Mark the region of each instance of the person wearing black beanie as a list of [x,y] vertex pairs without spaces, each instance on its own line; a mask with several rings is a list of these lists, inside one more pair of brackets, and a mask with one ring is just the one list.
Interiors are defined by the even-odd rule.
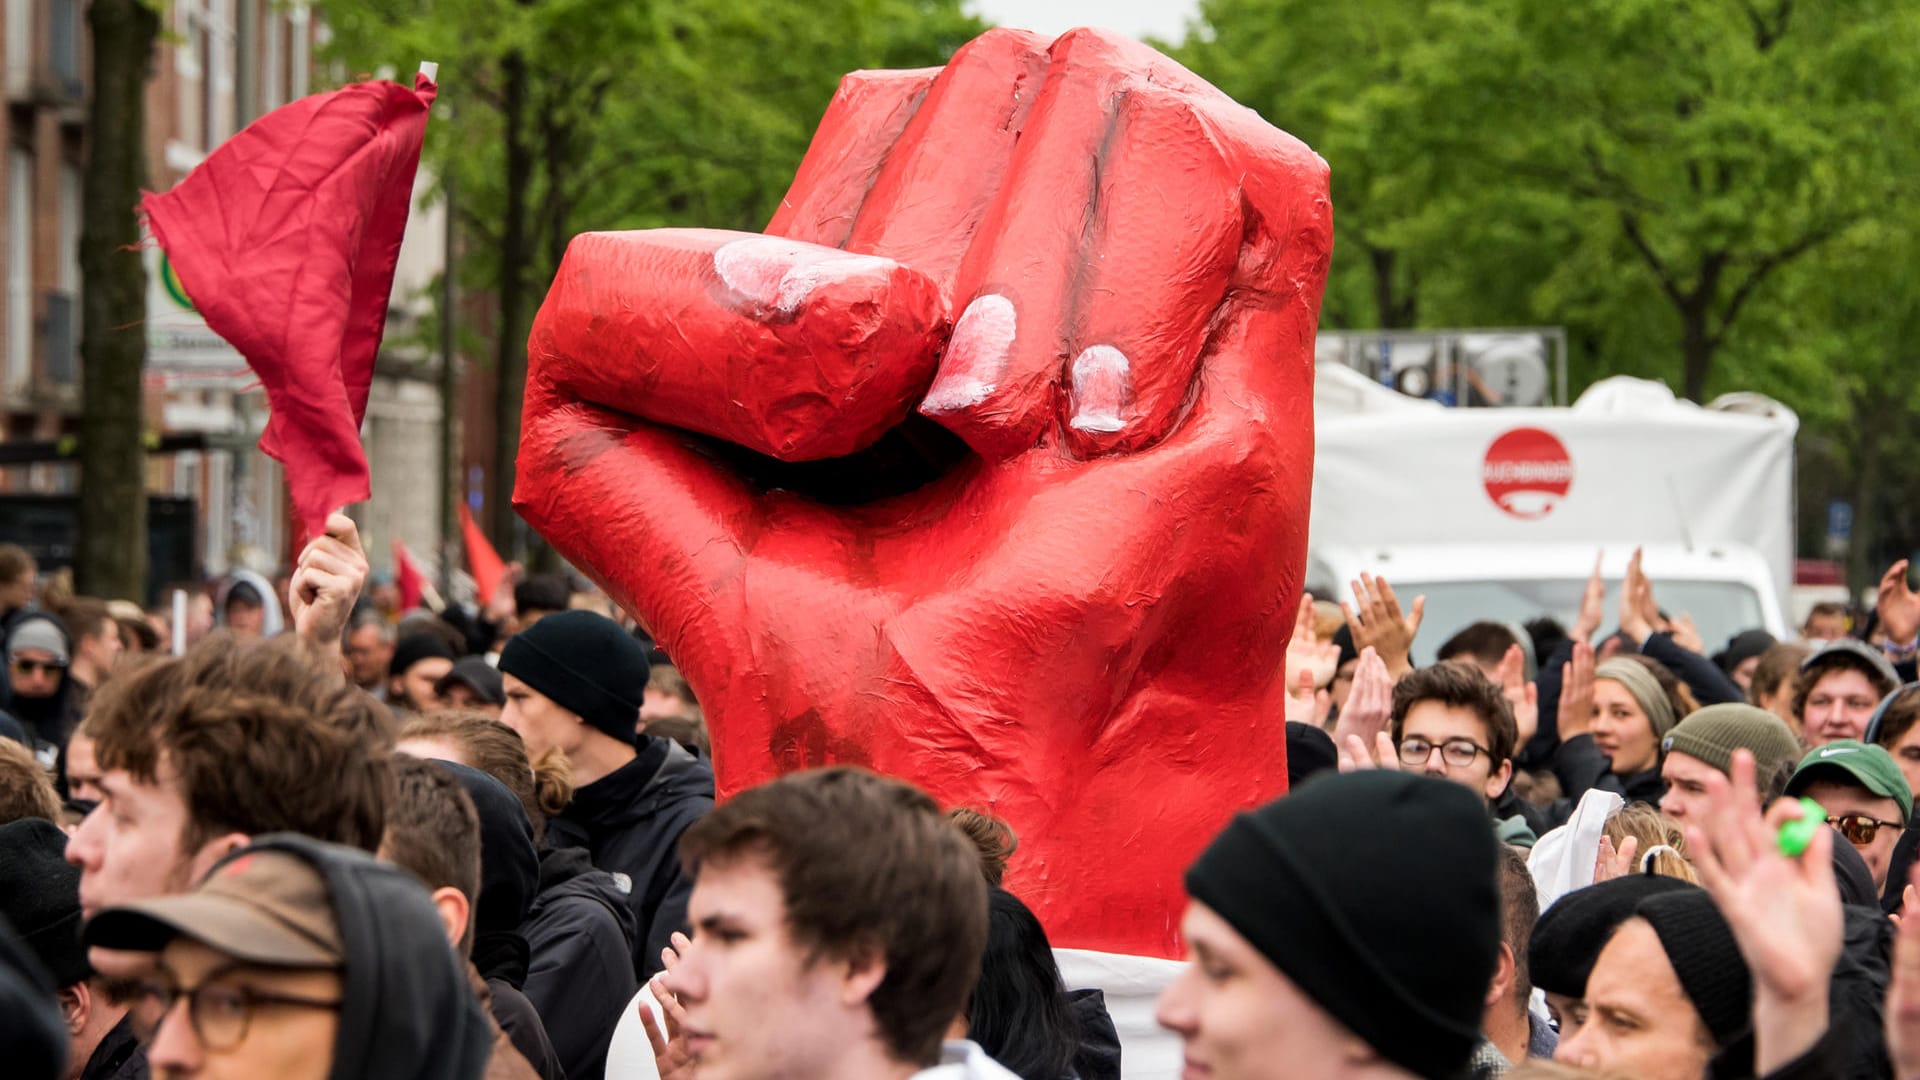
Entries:
[[1161,996],[1155,1018],[1182,1038],[1189,1068],[1219,1080],[1337,1077],[1453,1077],[1465,1067],[1480,1039],[1480,1021],[1500,942],[1497,851],[1482,802],[1460,785],[1416,775],[1383,770],[1319,776],[1278,801],[1234,818],[1187,872],[1190,905],[1181,925],[1192,961]]
[[1529,947],[1529,970],[1535,987],[1541,990],[1563,1041],[1575,1035],[1587,1019],[1586,986],[1597,957],[1620,924],[1632,916],[1642,901],[1663,893],[1686,890],[1701,891],[1697,885],[1665,875],[1631,874],[1566,893],[1542,914],[1534,928]]
[[54,823],[38,818],[26,818],[0,825],[0,922],[8,922],[54,984],[66,1028],[69,1061],[79,1066],[78,1080],[113,1080],[147,1076],[146,1060],[128,1020],[126,1003],[119,991],[93,972],[81,939],[82,914],[79,896],[80,869],[64,861],[66,836]]
[[507,701],[500,720],[521,735],[531,759],[557,748],[567,756],[576,786],[571,804],[548,824],[549,846],[585,848],[595,866],[630,879],[629,899],[640,933],[634,938],[634,968],[642,983],[661,968],[661,955],[674,932],[685,930],[692,879],[683,872],[678,855],[679,834],[714,806],[714,782],[711,764],[672,741],[635,733],[650,668],[645,648],[614,621],[591,611],[571,610],[547,615],[506,642],[499,665]]
[[1729,925],[1705,889],[1685,888],[1647,897],[1635,907],[1633,916],[1620,923],[1595,961],[1586,985],[1585,1002],[1590,1019],[1570,1038],[1562,1038],[1555,1060],[1608,1074],[1633,1076],[1642,1080],[1698,1080],[1712,1070],[1717,1079],[1753,1076],[1752,1014],[1753,990],[1747,966]]
[[393,709],[424,712],[437,705],[435,683],[452,669],[457,658],[453,648],[442,634],[427,630],[416,630],[401,637],[395,645],[389,667],[389,680],[386,701]]

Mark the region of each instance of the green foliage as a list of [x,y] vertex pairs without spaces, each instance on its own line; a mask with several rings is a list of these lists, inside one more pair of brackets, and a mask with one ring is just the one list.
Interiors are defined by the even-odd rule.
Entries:
[[1916,460],[1913,361],[1920,320],[1915,173],[1920,163],[1920,85],[1911,76],[1920,48],[1920,7],[1897,0],[1828,4],[1773,0],[1363,0],[1333,6],[1302,0],[1202,0],[1200,19],[1176,54],[1203,76],[1315,147],[1333,167],[1337,246],[1323,321],[1335,327],[1555,324],[1569,328],[1576,384],[1616,372],[1659,378],[1698,398],[1737,388],[1776,394],[1803,416],[1803,511],[1816,517],[1829,497],[1868,498],[1860,477],[1871,478],[1873,506],[1861,505],[1870,562],[1920,542],[1920,522],[1901,524],[1918,491],[1895,464]]
[[782,195],[841,76],[855,68],[937,65],[981,28],[951,0],[657,0],[322,0],[317,6],[333,33],[329,51],[344,71],[411,70],[423,59],[439,61],[442,94],[430,126],[426,162],[441,176],[453,176],[468,255],[460,270],[466,288],[497,289],[505,277],[496,253],[508,208],[505,62],[516,56],[527,69],[526,143],[534,160],[530,194],[534,262],[524,270],[535,290],[543,290],[568,239],[578,231],[684,225],[758,230]]

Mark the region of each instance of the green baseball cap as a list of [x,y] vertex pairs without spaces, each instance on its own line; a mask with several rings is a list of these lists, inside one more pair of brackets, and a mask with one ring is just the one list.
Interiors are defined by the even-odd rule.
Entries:
[[[1873,794],[1894,799],[1901,809],[1902,824],[1910,821],[1913,807],[1913,794],[1907,781],[1892,757],[1884,748],[1850,739],[1834,741],[1812,750],[1803,757],[1786,786],[1785,795],[1799,797],[1808,784],[1824,778],[1857,784]],[[1829,775],[1835,771],[1843,772],[1845,777]]]

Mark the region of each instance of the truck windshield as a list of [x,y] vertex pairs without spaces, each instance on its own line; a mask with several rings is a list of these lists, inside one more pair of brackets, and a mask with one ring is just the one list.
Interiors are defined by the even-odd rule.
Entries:
[[[1458,631],[1476,621],[1489,620],[1519,624],[1546,615],[1569,627],[1578,613],[1579,602],[1586,583],[1584,578],[1523,581],[1392,583],[1404,608],[1419,594],[1427,597],[1425,616],[1415,644],[1414,663],[1432,663],[1440,646]],[[1709,655],[1723,648],[1731,636],[1744,630],[1765,627],[1759,597],[1750,587],[1734,582],[1659,579],[1655,584],[1656,600],[1668,615],[1690,614]],[[1616,631],[1620,580],[1608,580],[1601,635]]]

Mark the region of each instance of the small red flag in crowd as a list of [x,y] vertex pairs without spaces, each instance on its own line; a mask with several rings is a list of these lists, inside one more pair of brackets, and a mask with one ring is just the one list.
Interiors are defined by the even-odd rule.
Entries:
[[395,582],[400,595],[400,612],[404,613],[418,609],[421,605],[425,589],[425,578],[404,543],[397,537],[392,541],[395,570]]
[[271,412],[260,446],[284,465],[295,510],[310,532],[319,535],[329,512],[370,497],[370,472],[358,432],[366,406],[435,84],[424,72],[411,89],[389,81],[370,81],[303,98],[263,116],[214,150],[186,179],[165,194],[148,194],[142,202],[151,230],[207,324],[240,352],[266,389]]
[[505,573],[505,564],[479,527],[466,506],[462,504],[459,508],[460,523],[470,571],[476,585],[479,601],[482,606],[488,605]]

